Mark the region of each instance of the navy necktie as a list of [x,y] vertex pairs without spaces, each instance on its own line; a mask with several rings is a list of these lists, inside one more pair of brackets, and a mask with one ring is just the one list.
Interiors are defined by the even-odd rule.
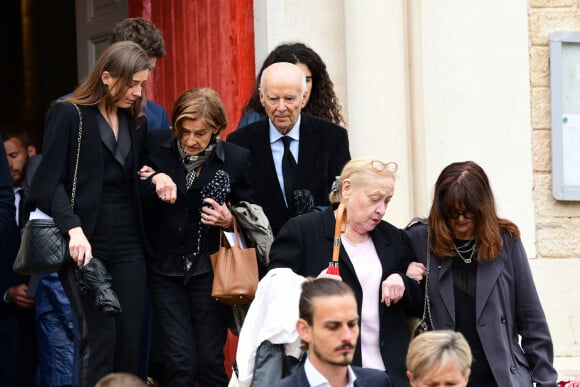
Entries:
[[293,139],[287,136],[284,136],[281,138],[284,145],[284,151],[282,159],[282,171],[284,182],[286,200],[289,207],[290,205],[296,182],[297,174],[297,164],[295,159],[290,150],[290,144]]

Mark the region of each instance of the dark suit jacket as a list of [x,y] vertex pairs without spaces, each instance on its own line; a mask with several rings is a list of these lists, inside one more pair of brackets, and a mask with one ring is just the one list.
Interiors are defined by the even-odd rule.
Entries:
[[[380,330],[380,346],[384,364],[395,386],[407,386],[405,359],[408,347],[408,331],[406,319],[407,315],[418,315],[422,310],[421,292],[417,282],[405,276],[407,267],[413,256],[409,240],[405,233],[387,222],[381,221],[371,234],[376,249],[382,265],[381,282],[394,272],[402,275],[406,289],[403,299],[397,303],[388,307],[382,302],[379,306]],[[303,276],[316,276],[327,267],[332,255],[335,220],[332,207],[329,207],[325,212],[306,214],[290,219],[275,239],[271,248],[269,269],[286,267]],[[356,275],[355,270],[344,248],[341,245],[339,258],[340,274],[343,281],[353,288],[358,305],[358,311],[360,316],[363,297],[362,288]],[[352,363],[358,366],[362,364],[360,339]],[[380,296],[381,289],[376,289]]]
[[[4,146],[0,146],[0,296],[3,297],[8,288],[18,285],[22,282],[20,278],[12,269],[13,262],[17,253],[20,241],[20,237],[15,219],[14,190],[9,170],[7,157]],[[20,318],[22,313],[31,311],[20,311],[15,305],[5,303],[0,297],[0,378],[3,385],[18,385],[18,360]]]
[[[374,369],[351,366],[356,376],[354,387],[391,387],[392,384],[388,374],[382,371]],[[303,365],[297,371],[282,380],[275,385],[277,387],[310,387]]]
[[[498,386],[512,386],[517,387],[532,386],[532,381],[539,385],[556,385],[557,373],[553,366],[553,346],[547,322],[534,283],[527,257],[520,239],[511,238],[507,233],[502,233],[503,248],[494,260],[478,264],[476,284],[476,309],[477,331],[486,356]],[[434,328],[455,330],[455,303],[452,270],[452,259],[442,259],[431,254],[429,282],[429,294]],[[419,261],[426,265],[426,225],[416,224],[407,230]],[[521,347],[517,336],[521,334]]]
[[[298,160],[298,180],[295,189],[308,189],[314,197],[315,205],[329,205],[328,197],[332,183],[341,172],[343,167],[350,159],[348,138],[346,129],[328,121],[302,113],[301,119]],[[259,121],[239,129],[229,135],[227,141],[243,146],[250,151],[252,168],[251,177],[255,185],[256,202],[262,206],[270,222],[275,236],[290,217],[276,173],[269,138],[269,119],[265,118]]]
[[[227,172],[230,179],[231,191],[227,200],[232,203],[243,201],[253,202],[253,191],[249,178],[249,154],[247,150],[234,144],[217,141],[215,157],[205,163],[200,175],[194,182],[188,193],[186,186],[186,170],[177,153],[176,140],[168,129],[161,129],[150,132],[147,140],[148,158],[145,162],[158,172],[163,172],[169,175],[177,185],[177,201],[173,204],[162,202],[158,197],[149,180],[142,182],[142,195],[145,211],[145,219],[147,235],[153,248],[153,257],[159,259],[166,259],[166,253],[183,254],[192,253],[198,246],[194,246],[199,219],[202,200],[199,193],[204,184],[213,178],[217,170],[222,169]],[[218,250],[219,240],[219,229],[212,226],[202,238],[201,251],[209,253]]]
[[[61,231],[66,232],[72,228],[82,226],[84,233],[90,241],[99,214],[104,174],[103,147],[97,118],[99,114],[98,106],[79,106],[82,112],[83,128],[78,170],[78,176],[75,209],[71,208],[70,201],[77,147],[78,131],[78,113],[72,104],[65,102],[57,102],[48,110],[45,121],[42,160],[33,178],[30,194],[32,202],[41,210],[54,218],[55,223]],[[137,171],[142,164],[141,153],[147,131],[147,126],[144,117],[138,119],[136,124],[124,109],[119,109],[119,114],[126,114],[130,127],[131,144],[133,153],[132,195],[140,227],[143,232],[138,186],[139,182]]]
[[[20,238],[15,218],[15,203],[14,190],[9,169],[7,157],[4,146],[0,146],[0,266],[1,271],[0,280],[0,297],[2,297],[8,288],[19,284],[19,277],[12,269],[12,265],[19,247]],[[8,306],[0,299],[0,314],[3,315],[2,311]]]

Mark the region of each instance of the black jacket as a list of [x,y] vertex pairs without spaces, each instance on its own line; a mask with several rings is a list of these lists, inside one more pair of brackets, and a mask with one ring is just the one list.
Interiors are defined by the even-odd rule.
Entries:
[[[78,168],[77,187],[74,212],[70,205],[70,201],[76,156],[78,135],[78,113],[72,104],[65,102],[58,102],[48,110],[45,121],[42,160],[34,176],[30,190],[30,199],[39,209],[53,217],[56,225],[62,232],[66,232],[72,228],[82,226],[83,231],[90,241],[99,215],[104,175],[103,149],[98,120],[99,111],[97,106],[79,106],[82,113],[83,129]],[[124,109],[119,109],[119,113],[127,116],[131,141],[134,173],[131,174],[132,197],[141,233],[143,232],[137,172],[142,164],[142,150],[147,129],[144,117],[134,121]]]
[[[384,372],[373,369],[368,369],[352,366],[353,371],[356,375],[356,379],[354,383],[354,387],[391,387],[392,385],[388,375]],[[277,387],[310,387],[303,365],[297,371],[275,385]]]
[[[186,170],[178,155],[176,139],[167,128],[150,132],[147,140],[148,158],[146,163],[158,172],[167,173],[177,185],[177,201],[172,205],[159,199],[149,179],[142,182],[142,197],[145,210],[145,224],[147,237],[152,248],[152,257],[154,261],[168,260],[168,256],[178,257],[197,251],[196,241],[202,203],[200,191],[213,177],[218,169],[222,169],[229,175],[231,192],[226,201],[233,204],[242,201],[253,202],[252,188],[249,178],[249,154],[246,150],[234,144],[229,144],[218,141],[216,145],[215,157],[206,161],[199,176],[188,191],[186,187]],[[219,241],[219,228],[203,226],[200,248],[205,257],[218,249]]]
[[[301,118],[298,160],[298,179],[295,189],[307,189],[314,195],[315,206],[324,206],[329,204],[328,197],[332,183],[341,172],[343,167],[350,159],[347,130],[329,121],[302,113]],[[274,235],[277,235],[281,228],[290,217],[276,173],[271,148],[269,136],[269,119],[265,118],[259,121],[239,129],[229,135],[226,141],[246,147],[250,152],[252,169],[251,177],[255,184],[256,203],[262,206],[270,222]]]
[[[382,220],[371,233],[374,244],[382,266],[381,283],[392,273],[401,273],[406,289],[403,299],[397,303],[388,307],[382,302],[379,306],[380,330],[380,344],[382,357],[387,371],[395,386],[408,386],[405,362],[409,339],[406,319],[407,315],[418,315],[421,311],[421,292],[418,283],[405,275],[408,264],[412,260],[413,254],[409,239],[403,231]],[[289,220],[274,241],[270,253],[270,262],[269,269],[286,267],[303,276],[316,276],[327,267],[332,255],[335,220],[332,207],[329,207],[325,212],[302,215]],[[339,258],[340,274],[342,278],[354,291],[360,315],[363,297],[362,288],[356,275],[355,270],[343,246],[341,246]],[[359,340],[352,364],[358,366],[362,365],[361,354],[361,345]],[[377,289],[380,298],[381,289]]]

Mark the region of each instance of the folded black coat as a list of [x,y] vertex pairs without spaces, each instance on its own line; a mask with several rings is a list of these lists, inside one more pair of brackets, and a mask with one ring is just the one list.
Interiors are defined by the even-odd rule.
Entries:
[[95,305],[99,308],[107,315],[115,315],[121,311],[121,307],[117,296],[111,287],[111,276],[107,271],[103,262],[100,259],[94,258],[87,264],[79,267],[75,270],[75,278],[78,288],[84,293],[92,292],[95,296]]

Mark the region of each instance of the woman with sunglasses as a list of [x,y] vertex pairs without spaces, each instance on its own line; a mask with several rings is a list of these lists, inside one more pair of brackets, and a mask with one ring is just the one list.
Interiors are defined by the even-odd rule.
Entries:
[[413,263],[409,269],[409,275],[421,280],[421,276],[411,275],[414,265],[418,272],[424,272],[427,248],[430,252],[430,266],[427,280],[432,329],[451,329],[462,333],[470,345],[474,359],[468,386],[533,386],[555,386],[558,374],[553,366],[553,345],[544,313],[535,287],[527,257],[522,244],[518,227],[512,222],[497,215],[494,198],[487,176],[479,165],[471,161],[453,163],[444,168],[436,181],[432,206],[426,224],[419,223],[407,229],[416,254],[423,263]]
[[[358,303],[360,334],[352,364],[358,366],[380,369],[387,372],[395,386],[408,386],[405,362],[409,339],[406,316],[418,314],[421,309],[420,289],[418,283],[405,274],[413,254],[408,236],[402,231],[382,219],[394,194],[396,164],[357,158],[348,162],[343,169],[329,197],[332,204],[325,212],[311,213],[290,219],[278,234],[271,248],[269,269],[288,268],[303,276],[325,276],[344,281],[353,289]],[[339,203],[343,203],[347,214],[343,229],[339,259],[340,277],[326,273],[332,255],[336,210]]]

